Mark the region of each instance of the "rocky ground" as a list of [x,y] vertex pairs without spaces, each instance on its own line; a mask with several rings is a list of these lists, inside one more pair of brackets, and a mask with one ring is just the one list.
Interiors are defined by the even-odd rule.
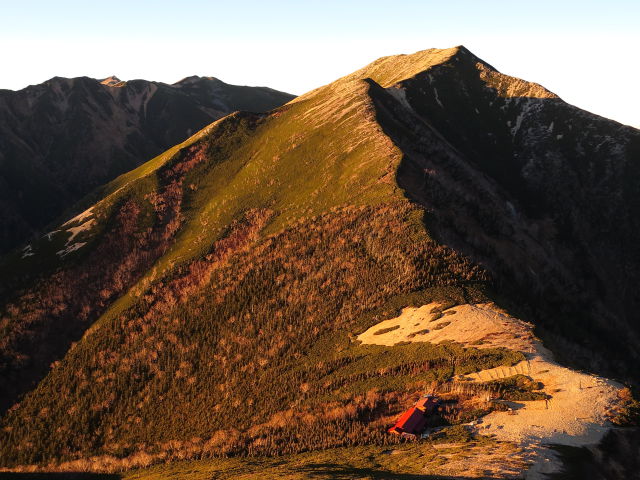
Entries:
[[542,391],[548,395],[549,400],[510,402],[511,411],[495,411],[476,422],[475,428],[479,434],[492,436],[500,441],[506,441],[518,446],[527,460],[533,463],[526,478],[540,478],[541,474],[557,471],[560,463],[546,445],[587,446],[597,444],[610,429],[610,414],[617,404],[622,385],[607,379],[565,368],[554,361],[553,355],[533,333],[533,326],[510,316],[492,304],[462,305],[443,310],[440,305],[433,303],[417,308],[405,308],[399,316],[373,326],[358,337],[363,343],[389,345],[404,342],[426,341],[436,343],[451,341],[479,348],[502,347],[520,351],[525,354],[526,360],[511,367],[500,367],[475,373],[459,380],[478,382],[497,380],[520,374],[525,375],[544,385]]

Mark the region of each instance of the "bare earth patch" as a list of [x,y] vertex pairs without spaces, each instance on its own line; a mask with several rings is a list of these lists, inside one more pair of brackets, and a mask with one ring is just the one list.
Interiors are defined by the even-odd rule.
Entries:
[[[439,304],[430,304],[417,308],[405,308],[399,317],[381,322],[358,336],[359,341],[370,344],[391,345],[401,342],[426,342],[437,343],[452,341],[478,348],[503,347],[523,352],[528,359],[512,367],[499,367],[479,372],[467,377],[467,381],[484,382],[520,374],[526,375],[544,384],[543,392],[552,397],[548,400],[515,402],[513,412],[494,412],[488,415],[475,427],[480,434],[495,436],[496,440],[512,442],[522,448],[533,463],[526,478],[543,478],[541,474],[555,471],[559,466],[556,458],[544,445],[555,444],[582,446],[598,443],[610,427],[609,418],[611,410],[618,401],[618,393],[622,385],[607,379],[575,371],[561,366],[554,361],[552,353],[534,336],[532,325],[512,317],[491,304],[461,305],[439,312]],[[383,329],[391,329],[384,333],[373,335]]]

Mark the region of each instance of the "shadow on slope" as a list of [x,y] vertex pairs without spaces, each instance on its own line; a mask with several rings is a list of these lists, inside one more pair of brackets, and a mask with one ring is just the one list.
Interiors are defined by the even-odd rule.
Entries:
[[[640,325],[637,321],[640,297],[634,287],[640,280],[640,246],[635,240],[640,232],[636,218],[640,215],[640,193],[627,179],[640,176],[640,163],[631,160],[640,156],[640,132],[570,106],[554,95],[507,96],[504,86],[487,82],[473,55],[454,65],[441,65],[385,89],[372,80],[370,93],[377,107],[377,119],[383,130],[404,153],[396,179],[408,198],[426,208],[424,223],[434,238],[491,270],[499,296],[495,300],[522,318],[534,320],[546,343],[565,363],[634,383],[640,382],[640,356],[634,347],[640,337]],[[502,82],[516,81],[522,92],[522,81],[496,73]]]
[[53,473],[37,472],[21,473],[15,472],[0,472],[0,480],[118,480],[122,478],[122,476],[118,474],[106,474],[82,472],[59,472]]
[[[370,468],[360,468],[332,463],[319,463],[309,465],[303,468],[296,469],[296,472],[304,475],[311,479],[351,480],[355,478],[366,480],[460,480],[472,480],[472,477],[429,475],[406,473],[398,473],[386,470]],[[81,472],[37,473],[19,473],[7,472],[0,474],[0,480],[119,480],[123,478],[120,474],[105,474]],[[482,477],[486,480],[491,480],[495,477]]]
[[562,472],[551,475],[553,480],[611,480],[640,478],[640,429],[617,429],[608,433],[598,445],[590,448],[582,447],[558,446],[554,447],[563,462],[564,467]]
[[[298,472],[308,475],[309,479],[318,478],[330,478],[336,480],[351,480],[356,478],[360,479],[383,480],[389,479],[398,480],[470,480],[472,477],[448,476],[392,472],[392,471],[374,468],[360,468],[348,465],[344,465],[333,463],[319,463],[315,464],[310,464],[302,468],[297,469]],[[493,477],[482,477],[487,480],[492,480]]]

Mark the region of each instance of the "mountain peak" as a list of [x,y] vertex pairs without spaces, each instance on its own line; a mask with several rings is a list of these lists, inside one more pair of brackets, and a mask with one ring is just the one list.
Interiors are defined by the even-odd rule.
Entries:
[[386,88],[402,80],[412,77],[433,67],[450,61],[453,57],[462,52],[461,48],[468,52],[465,47],[453,47],[452,48],[442,49],[433,48],[416,52],[412,54],[405,54],[383,57],[348,76],[346,79],[364,78],[368,77],[373,79],[382,86]]
[[224,83],[215,77],[211,76],[203,76],[193,75],[184,78],[173,84],[173,86],[189,86],[194,85],[205,82]]
[[[463,76],[471,75],[479,77],[487,87],[493,89],[503,98],[521,97],[540,98],[559,98],[554,93],[536,83],[526,81],[500,73],[496,68],[478,57],[463,45],[442,49],[434,48],[418,51],[411,54],[404,54],[382,57],[359,70],[337,81],[342,82],[370,78],[383,87],[387,88],[421,75],[430,72],[430,76],[444,74],[448,75],[454,71]],[[306,98],[305,94],[297,99]]]
[[[31,196],[15,188],[0,200],[18,198],[18,206],[34,197],[33,210],[51,209],[67,178],[94,181],[93,169],[112,170],[107,160],[127,161],[126,152],[144,152],[144,139],[173,146],[81,200],[71,218],[0,259],[0,471],[114,472],[168,462],[141,473],[122,472],[124,478],[204,477],[227,469],[255,480],[311,473],[378,472],[388,477],[513,478],[561,469],[549,443],[590,450],[595,458],[606,458],[595,445],[615,423],[632,422],[635,406],[631,390],[594,373],[608,372],[640,386],[640,326],[637,321],[640,275],[640,199],[633,179],[640,175],[640,133],[567,105],[538,85],[500,73],[462,46],[387,57],[274,110],[266,106],[274,91],[226,85],[211,77],[190,76],[171,86],[155,81],[152,98],[135,79],[119,90],[97,87],[97,80],[80,77],[78,88],[55,87],[53,94],[24,97],[24,107],[0,110],[9,141],[20,126],[42,119],[50,132],[41,140],[26,132],[8,153],[23,148],[5,177],[12,181],[14,165],[26,165],[23,177],[36,185]],[[636,444],[607,439],[601,450],[615,444],[624,456]],[[397,427],[421,440],[419,444],[404,444]],[[57,157],[31,162],[38,152],[56,151]],[[560,365],[563,359],[592,373],[581,373]],[[49,176],[55,182],[49,193],[40,187]],[[635,471],[612,476],[634,479]],[[436,394],[444,406],[435,412]],[[318,471],[317,464],[338,466]]]
[[103,79],[99,80],[101,84],[112,87],[116,87],[121,86],[124,84],[117,76],[113,75]]

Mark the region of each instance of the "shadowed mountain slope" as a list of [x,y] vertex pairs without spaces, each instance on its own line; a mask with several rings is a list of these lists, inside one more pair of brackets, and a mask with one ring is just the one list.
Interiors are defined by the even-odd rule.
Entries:
[[574,108],[538,85],[503,75],[461,47],[380,59],[361,70],[265,114],[236,113],[220,119],[186,141],[105,186],[101,200],[80,215],[4,259],[0,381],[5,409],[0,437],[2,465],[63,463],[67,469],[116,469],[175,459],[227,455],[279,455],[340,446],[397,444],[384,431],[391,421],[432,383],[523,360],[522,352],[421,342],[389,346],[361,345],[355,337],[405,307],[437,302],[449,305],[494,301],[536,322],[553,346],[559,346],[579,364],[637,382],[637,265],[638,195],[636,183],[640,132]]
[[[640,296],[634,286],[639,280],[640,245],[635,241],[640,230],[640,187],[634,180],[640,173],[640,131],[575,108],[538,85],[501,74],[461,47],[448,61],[389,86],[377,102],[380,125],[405,155],[397,180],[411,199],[425,206],[427,227],[436,239],[473,258],[493,272],[501,291],[516,295],[522,303],[536,308],[533,319],[551,335],[550,342],[558,335],[558,354],[569,360],[578,356],[583,367],[598,369],[607,366],[609,374],[629,379],[639,360],[636,346],[640,338],[639,306]],[[575,345],[565,345],[559,337],[572,338]]]
[[0,217],[2,221],[0,237],[0,254],[29,238],[59,216],[87,193],[181,141],[211,122],[236,110],[267,111],[291,100],[294,96],[263,87],[246,87],[229,85],[213,77],[188,77],[173,85],[141,80],[122,82],[114,76],[102,81],[84,77],[70,79],[56,77],[44,83],[18,91],[0,90]]

